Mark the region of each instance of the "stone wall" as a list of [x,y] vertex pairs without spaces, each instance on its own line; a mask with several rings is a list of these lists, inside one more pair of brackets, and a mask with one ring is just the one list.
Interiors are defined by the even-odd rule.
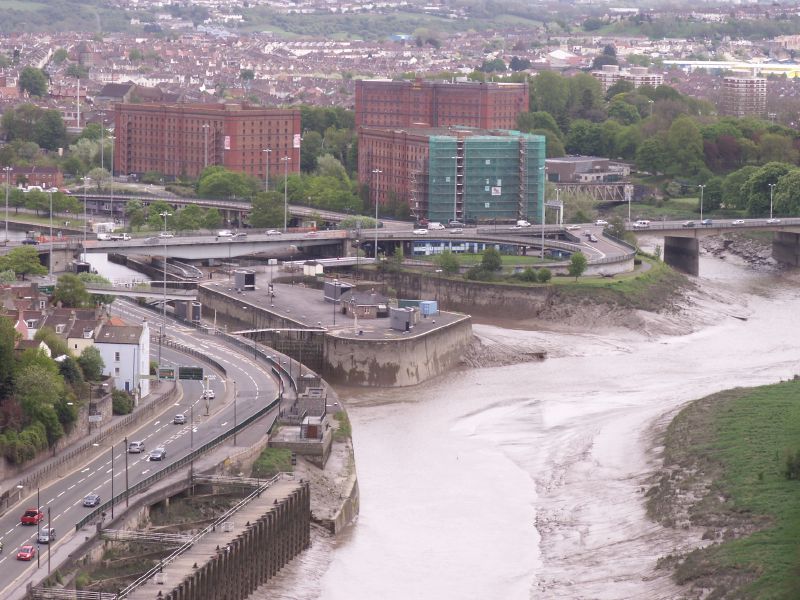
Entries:
[[415,385],[441,374],[458,364],[472,337],[471,318],[463,314],[453,322],[423,334],[389,340],[378,340],[362,338],[347,338],[325,335],[325,376],[328,381],[349,385],[386,387]]

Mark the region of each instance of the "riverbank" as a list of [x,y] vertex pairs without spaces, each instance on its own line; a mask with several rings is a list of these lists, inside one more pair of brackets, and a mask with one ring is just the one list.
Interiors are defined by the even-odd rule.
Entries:
[[797,568],[797,557],[800,550],[800,505],[797,501],[800,470],[800,381],[795,380],[758,388],[728,390],[695,401],[680,411],[667,428],[664,437],[663,466],[654,478],[655,483],[647,494],[648,514],[665,527],[702,533],[695,549],[660,559],[659,568],[672,570],[677,583],[687,587],[687,597],[794,599],[800,597],[800,573]]

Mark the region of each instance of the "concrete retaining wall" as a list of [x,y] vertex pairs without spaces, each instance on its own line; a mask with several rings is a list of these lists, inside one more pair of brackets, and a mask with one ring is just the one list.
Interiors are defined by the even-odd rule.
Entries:
[[441,374],[458,364],[472,337],[471,319],[465,314],[452,323],[423,334],[391,340],[370,340],[362,338],[344,338],[333,335],[325,335],[325,376],[327,380],[348,385],[389,387],[415,385]]
[[696,238],[691,238],[672,236],[664,236],[664,262],[679,271],[695,276],[699,275],[699,240]]
[[800,234],[791,232],[777,231],[774,235],[772,245],[772,257],[779,262],[793,266],[800,266]]
[[309,484],[305,483],[287,498],[278,504],[269,512],[250,525],[246,531],[231,542],[227,547],[211,557],[204,565],[200,566],[169,593],[164,595],[165,600],[243,600],[272,577],[285,565],[310,545],[310,493]]

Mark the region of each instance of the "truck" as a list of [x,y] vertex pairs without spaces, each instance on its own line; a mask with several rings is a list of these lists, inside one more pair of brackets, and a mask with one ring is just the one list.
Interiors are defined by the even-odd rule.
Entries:
[[115,234],[110,234],[110,240],[115,241],[128,241],[132,238],[129,234],[125,233],[113,233]]
[[92,223],[91,228],[94,233],[110,233],[114,232],[116,228],[116,224],[113,222],[99,222],[97,223]]

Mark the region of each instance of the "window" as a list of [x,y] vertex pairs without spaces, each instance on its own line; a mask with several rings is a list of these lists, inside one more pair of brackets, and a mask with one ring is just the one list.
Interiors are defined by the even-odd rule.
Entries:
[[115,362],[119,362],[120,360],[120,354],[119,352],[115,352],[115,359],[114,357]]
[[115,369],[115,376],[119,376],[120,374],[120,369],[121,368],[117,367]]

